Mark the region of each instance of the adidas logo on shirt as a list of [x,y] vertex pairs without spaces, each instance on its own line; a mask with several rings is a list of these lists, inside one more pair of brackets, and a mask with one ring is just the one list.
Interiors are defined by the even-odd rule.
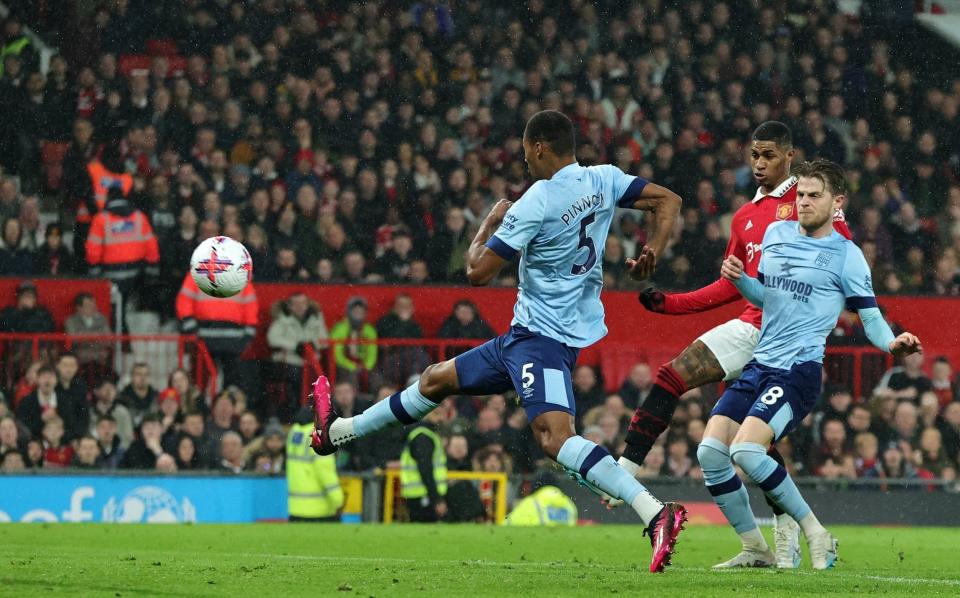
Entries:
[[753,228],[752,220],[748,220],[748,222],[746,225],[744,230],[749,230],[752,228]]

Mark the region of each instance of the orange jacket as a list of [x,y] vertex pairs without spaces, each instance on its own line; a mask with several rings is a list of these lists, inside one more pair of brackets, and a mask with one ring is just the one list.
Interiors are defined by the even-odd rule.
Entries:
[[90,223],[95,214],[103,210],[108,198],[110,188],[119,188],[124,196],[128,196],[133,186],[133,177],[126,173],[115,173],[109,170],[95,157],[87,165],[87,170],[92,186],[92,191],[94,202],[91,206],[86,202],[81,202],[77,210],[76,221],[82,223]]
[[253,282],[248,283],[242,292],[234,296],[226,298],[216,298],[205,294],[198,289],[192,275],[188,272],[184,280],[176,301],[176,313],[182,324],[182,332],[187,333],[196,333],[207,342],[223,340],[235,343],[239,340],[252,339],[255,334],[258,321],[258,304]]
[[158,243],[149,220],[143,212],[134,208],[124,199],[113,199],[106,205],[106,209],[95,215],[85,245],[87,261],[93,275],[101,274],[108,279],[123,280],[135,278],[144,266],[149,270],[156,270],[159,259]]

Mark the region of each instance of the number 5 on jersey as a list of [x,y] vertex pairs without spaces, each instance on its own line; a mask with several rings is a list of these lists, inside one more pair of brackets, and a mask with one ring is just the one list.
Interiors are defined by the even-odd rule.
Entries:
[[574,263],[571,269],[571,275],[581,275],[585,274],[591,270],[597,261],[597,254],[594,242],[587,232],[587,227],[594,222],[596,214],[592,213],[585,217],[580,221],[580,225],[578,251],[583,248],[588,248],[587,260],[581,264]]

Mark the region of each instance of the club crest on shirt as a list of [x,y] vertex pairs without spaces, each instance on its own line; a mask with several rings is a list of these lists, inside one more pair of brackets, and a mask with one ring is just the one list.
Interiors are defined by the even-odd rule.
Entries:
[[794,206],[792,203],[786,203],[778,206],[776,214],[776,220],[786,220],[790,218],[793,214]]
[[832,259],[833,255],[828,252],[820,252],[817,256],[815,260],[816,265],[822,267],[827,267]]

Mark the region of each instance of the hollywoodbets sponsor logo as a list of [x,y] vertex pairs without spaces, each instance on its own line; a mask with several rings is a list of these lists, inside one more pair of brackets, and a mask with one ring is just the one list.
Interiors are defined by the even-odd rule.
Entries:
[[792,299],[807,303],[812,293],[813,289],[812,285],[795,280],[782,276],[765,276],[763,283],[765,287],[778,290],[794,294]]

